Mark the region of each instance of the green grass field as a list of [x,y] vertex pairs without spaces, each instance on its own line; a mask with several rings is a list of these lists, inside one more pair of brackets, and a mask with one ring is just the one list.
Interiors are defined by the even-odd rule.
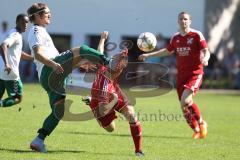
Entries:
[[[192,132],[182,117],[177,98],[176,91],[171,91],[170,93],[154,98],[137,99],[137,103],[135,108],[141,122],[143,131],[143,150],[146,157],[136,158],[134,154],[134,148],[129,129],[128,123],[120,116],[116,123],[117,129],[112,133],[108,133],[101,128],[95,120],[70,122],[62,121],[51,136],[46,139],[46,145],[49,152],[47,154],[43,154],[32,152],[29,148],[29,144],[36,135],[36,131],[41,126],[44,119],[50,112],[47,95],[39,85],[26,84],[24,87],[24,98],[21,104],[13,107],[4,109],[0,107],[0,160],[78,160],[82,159],[91,160],[130,160],[135,159],[158,160],[238,160],[240,157],[240,125],[240,94],[225,94],[214,92],[200,91],[195,99],[199,105],[204,119],[208,122],[209,128],[209,133],[207,138],[203,140],[191,140]],[[89,109],[81,101],[81,96],[69,96],[68,98],[74,100],[71,112],[76,113],[83,113]]]

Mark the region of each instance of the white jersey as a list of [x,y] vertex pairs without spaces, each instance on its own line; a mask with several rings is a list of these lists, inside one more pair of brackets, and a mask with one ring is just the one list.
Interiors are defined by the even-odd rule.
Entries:
[[41,46],[43,50],[43,51],[42,55],[47,58],[50,59],[52,59],[59,55],[59,53],[55,47],[53,42],[50,36],[47,32],[45,27],[34,25],[30,30],[29,32],[28,39],[29,46],[31,50],[31,53],[34,58],[34,63],[36,64],[36,68],[38,72],[38,76],[40,80],[40,78],[42,69],[44,65],[43,63],[35,59],[35,54],[33,50],[33,48],[37,46]]
[[7,58],[10,66],[12,70],[11,71],[9,75],[4,71],[5,67],[5,66],[2,56],[0,59],[0,79],[5,80],[16,80],[20,79],[19,72],[19,65],[22,51],[22,47],[23,43],[22,40],[22,35],[15,29],[16,28],[12,29],[8,32],[6,38],[2,42],[8,45],[8,51]]

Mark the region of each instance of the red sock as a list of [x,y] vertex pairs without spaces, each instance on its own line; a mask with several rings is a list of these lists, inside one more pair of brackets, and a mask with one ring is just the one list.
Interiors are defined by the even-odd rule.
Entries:
[[130,125],[131,134],[134,142],[135,148],[135,152],[137,152],[141,151],[142,135],[142,131],[140,122],[136,121],[138,122],[133,123],[129,123]]
[[196,103],[193,103],[191,107],[192,109],[192,113],[196,120],[199,121],[201,117],[200,111]]
[[184,116],[189,126],[195,131],[196,131],[196,129],[198,126],[197,121],[193,115],[192,114],[190,110],[189,111],[189,107],[185,107],[184,111],[183,109],[184,115]]

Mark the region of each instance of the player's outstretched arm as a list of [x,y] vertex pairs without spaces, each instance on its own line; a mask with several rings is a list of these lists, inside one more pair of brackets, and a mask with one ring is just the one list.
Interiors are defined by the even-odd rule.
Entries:
[[98,51],[102,53],[104,52],[104,46],[105,42],[108,37],[109,34],[108,31],[104,31],[103,33],[102,31],[100,42],[99,40]]
[[161,49],[158,51],[153,52],[145,54],[140,55],[138,58],[140,61],[145,61],[147,58],[152,57],[162,57],[167,56],[171,53],[165,48],[164,48],[162,49]]
[[61,73],[65,72],[64,71],[60,64],[57,63],[49,59],[44,56],[43,57],[43,53],[42,55],[43,51],[42,47],[38,46],[37,46],[33,48],[33,52],[34,50],[36,60],[37,60],[41,62],[45,65],[50,67],[53,68],[54,72],[55,70],[57,74]]
[[108,114],[113,108],[118,101],[118,95],[116,93],[112,93],[113,98],[112,101],[111,101],[107,104],[99,103],[99,111],[98,109],[99,113],[99,116],[103,116]]
[[22,51],[21,55],[21,59],[25,60],[32,61],[34,60],[33,56],[30,55]]

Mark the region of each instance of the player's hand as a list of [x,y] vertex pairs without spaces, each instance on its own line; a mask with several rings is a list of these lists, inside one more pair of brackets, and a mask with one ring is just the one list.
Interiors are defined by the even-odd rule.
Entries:
[[208,61],[204,61],[202,62],[203,66],[208,66]]
[[86,63],[85,63],[80,66],[82,68],[86,70],[86,72],[89,72],[90,70],[93,71],[97,69],[96,65],[92,63],[88,63],[90,62]]
[[204,66],[208,66],[208,59],[207,61],[204,57],[203,59],[202,57],[201,62],[203,65]]
[[92,71],[96,70],[97,68],[95,64],[90,63],[88,66],[87,71],[91,70]]
[[9,64],[6,64],[5,67],[4,71],[8,73],[6,74],[9,75],[12,69],[11,68]]
[[80,63],[79,62],[78,67],[85,69],[86,71],[87,72],[91,70],[93,71],[97,69],[96,65],[92,63],[88,60],[86,59],[82,59]]
[[102,31],[101,38],[102,39],[107,39],[109,34],[109,32],[108,31],[104,31],[103,33]]
[[114,102],[117,102],[118,101],[118,97],[117,93],[112,93],[113,98]]
[[148,56],[146,55],[148,54],[143,54],[139,56],[138,59],[140,61],[145,61]]
[[210,57],[210,53],[208,49],[204,49],[203,51],[202,49],[200,56],[200,60],[203,65],[204,66],[208,66],[208,62]]
[[54,63],[53,68],[54,71],[58,74],[65,72],[64,71],[64,69],[62,67],[59,63]]

